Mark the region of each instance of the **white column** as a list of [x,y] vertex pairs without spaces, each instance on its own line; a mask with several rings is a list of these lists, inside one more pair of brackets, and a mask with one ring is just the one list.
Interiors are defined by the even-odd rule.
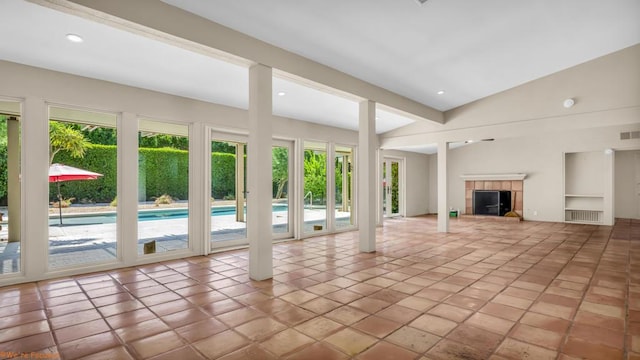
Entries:
[[272,231],[272,77],[272,68],[258,64],[251,67],[249,71],[249,142],[247,148],[247,232],[249,243],[249,267],[250,278],[254,280],[262,280],[271,278],[273,274]]
[[132,265],[136,262],[138,255],[138,250],[137,246],[138,238],[138,199],[139,181],[138,174],[139,170],[138,153],[138,120],[136,115],[132,113],[124,112],[119,118],[120,123],[118,127],[117,135],[118,163],[119,168],[117,173],[118,189],[117,199],[118,225],[118,257],[127,265]]
[[359,127],[358,160],[357,168],[358,176],[358,203],[359,247],[360,251],[365,252],[375,252],[376,246],[377,194],[376,194],[378,178],[376,176],[376,158],[377,140],[375,130],[375,102],[369,100],[360,102],[359,107]]
[[438,181],[437,185],[438,201],[438,209],[437,232],[449,232],[449,218],[448,195],[448,183],[447,167],[448,143],[444,141],[438,142],[437,157],[437,171]]
[[8,211],[8,242],[19,242],[21,238],[21,198],[20,169],[20,131],[19,129],[20,123],[16,117],[11,117],[7,119],[7,185]]
[[211,205],[211,188],[210,184],[211,148],[209,136],[209,129],[202,123],[194,123],[189,128],[189,243],[191,248],[195,254],[208,254],[210,250],[210,241],[211,233],[210,229]]
[[612,149],[606,149],[604,152],[604,180],[603,184],[604,189],[603,200],[603,224],[606,225],[613,226],[615,222],[615,206],[614,202],[615,196],[615,151]]
[[23,156],[22,179],[22,187],[24,199],[23,216],[23,223],[21,249],[23,262],[21,264],[28,280],[43,276],[48,267],[48,200],[49,196],[48,177],[49,154],[48,108],[43,99],[27,97],[23,104],[23,120],[22,124],[23,138],[22,146],[26,149]]
[[384,158],[384,154],[383,150],[379,149],[376,152],[376,183],[377,205],[377,226],[384,226],[384,200],[383,202],[384,193],[386,190],[383,185],[383,178]]

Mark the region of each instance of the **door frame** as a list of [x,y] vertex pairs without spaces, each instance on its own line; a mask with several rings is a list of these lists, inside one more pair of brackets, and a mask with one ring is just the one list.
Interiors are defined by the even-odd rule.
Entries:
[[[207,143],[207,155],[205,179],[206,193],[210,198],[212,181],[211,176],[211,143],[214,141],[242,143],[249,147],[248,140],[249,138],[247,133],[228,132],[223,130],[209,129]],[[206,220],[204,222],[207,246],[207,253],[229,248],[247,246],[249,242],[246,231],[248,222],[245,218],[245,237],[232,240],[222,240],[218,242],[212,240],[211,231],[211,216],[210,199],[205,199],[206,209],[205,215]],[[246,201],[246,196],[243,200]]]

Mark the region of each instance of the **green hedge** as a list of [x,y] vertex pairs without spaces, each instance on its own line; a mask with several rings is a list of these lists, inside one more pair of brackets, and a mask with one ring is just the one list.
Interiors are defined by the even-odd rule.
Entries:
[[222,199],[226,196],[235,196],[235,158],[236,158],[235,154],[223,153],[212,153],[211,172],[211,197],[218,199]]
[[[151,201],[156,197],[166,194],[178,199],[188,199],[188,152],[169,148],[140,148],[139,153],[139,178],[144,180],[144,186],[139,186],[140,193],[144,195],[145,200]],[[116,146],[108,145],[92,145],[87,151],[84,158],[80,159],[72,158],[68,154],[61,152],[57,154],[54,162],[72,166],[104,174],[96,180],[63,182],[60,187],[63,198],[75,197],[74,204],[82,201],[108,203],[116,197],[116,165],[117,151]],[[235,155],[224,153],[213,153],[212,158],[212,166],[211,170],[212,182],[211,195],[218,200],[228,195],[234,195],[235,181]],[[53,201],[57,193],[56,184],[50,184],[51,201]],[[0,184],[0,195],[6,186],[6,182]],[[4,172],[2,168],[3,161],[0,161],[0,174]]]
[[7,168],[7,148],[6,144],[0,144],[0,199],[5,200],[0,202],[3,205],[7,204],[5,199],[7,195],[7,175],[8,177]]

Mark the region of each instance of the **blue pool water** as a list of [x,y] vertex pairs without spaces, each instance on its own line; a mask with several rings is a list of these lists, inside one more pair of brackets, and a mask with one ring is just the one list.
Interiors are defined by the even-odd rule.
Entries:
[[[79,225],[103,224],[116,223],[116,215],[114,211],[113,213],[87,214],[83,214],[63,216],[62,222],[64,226]],[[138,221],[151,221],[177,219],[183,219],[188,217],[188,209],[163,209],[161,210],[140,210],[138,213]],[[211,209],[211,216],[235,215],[236,211],[236,206],[218,206]],[[273,204],[272,207],[273,212],[282,212],[288,210],[288,204]],[[50,226],[60,224],[58,215],[50,215],[49,222]]]

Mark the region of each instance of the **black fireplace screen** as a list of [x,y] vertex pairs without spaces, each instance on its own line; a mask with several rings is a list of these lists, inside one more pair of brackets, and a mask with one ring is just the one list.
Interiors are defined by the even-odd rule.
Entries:
[[502,216],[511,210],[511,191],[489,190],[473,190],[473,210],[475,215],[487,215]]

